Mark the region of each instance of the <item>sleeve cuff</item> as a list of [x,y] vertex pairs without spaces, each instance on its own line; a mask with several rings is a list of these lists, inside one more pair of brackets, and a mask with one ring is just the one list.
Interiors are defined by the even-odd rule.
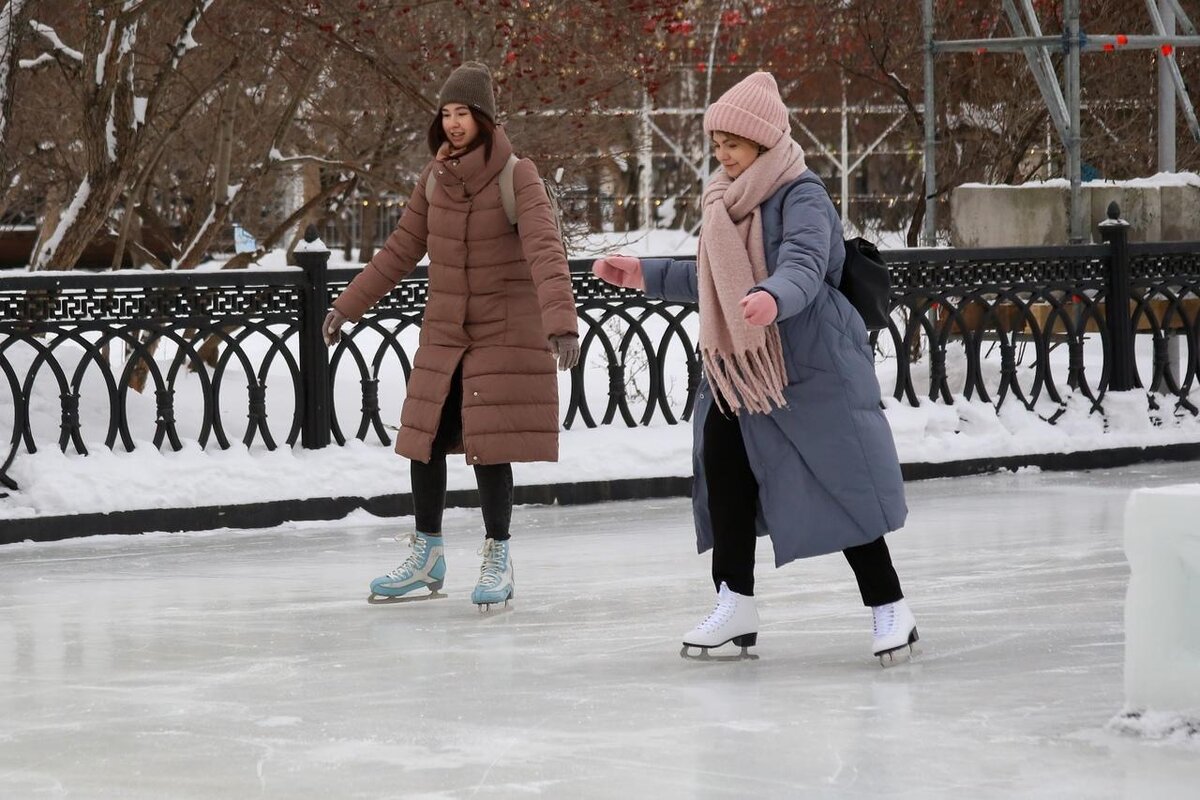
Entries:
[[769,287],[761,285],[756,285],[749,289],[746,294],[748,296],[751,294],[758,292],[764,292],[770,294],[777,304],[781,301],[777,293]]

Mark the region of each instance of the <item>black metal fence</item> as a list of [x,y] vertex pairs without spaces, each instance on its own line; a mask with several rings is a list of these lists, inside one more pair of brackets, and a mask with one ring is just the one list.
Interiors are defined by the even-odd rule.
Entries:
[[[0,484],[17,488],[8,472],[19,452],[51,445],[85,454],[89,446],[183,448],[189,440],[203,447],[319,447],[353,438],[390,443],[423,314],[426,285],[421,269],[384,300],[334,348],[326,350],[319,327],[329,303],[358,270],[327,268],[328,253],[298,253],[301,267],[276,270],[153,272],[105,274],[26,273],[0,276],[0,436],[8,429],[7,452],[0,445]],[[1113,208],[1100,245],[998,249],[912,249],[886,252],[893,278],[892,324],[875,337],[876,365],[884,396],[909,405],[975,400],[997,407],[1016,402],[1053,423],[1075,397],[1101,413],[1106,391],[1145,388],[1157,413],[1200,414],[1190,394],[1197,375],[1200,310],[1200,242],[1130,244]],[[690,419],[700,374],[697,310],[689,305],[658,302],[602,283],[590,274],[590,260],[571,261],[581,325],[581,365],[562,378],[564,426],[673,424]],[[1126,306],[1129,313],[1110,315],[1107,310]]]

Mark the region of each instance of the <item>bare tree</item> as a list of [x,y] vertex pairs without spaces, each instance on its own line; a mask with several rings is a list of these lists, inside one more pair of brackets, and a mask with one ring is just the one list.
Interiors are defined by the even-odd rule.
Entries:
[[[71,268],[95,234],[104,226],[134,164],[144,139],[148,120],[153,119],[187,52],[198,46],[192,33],[215,0],[191,0],[178,17],[167,16],[166,0],[144,0],[140,2],[95,2],[93,14],[84,15],[82,54],[65,46],[54,27],[39,22],[35,29],[52,45],[47,54],[54,56],[72,82],[79,105],[83,153],[83,174],[69,205],[32,265],[34,269]],[[138,76],[137,62],[139,38],[169,31],[166,43],[170,55],[157,64],[148,77]]]
[[[923,213],[920,160],[923,119],[919,4],[879,0],[601,0],[590,3],[452,0],[92,0],[87,16],[52,0],[9,0],[0,10],[0,202],[40,216],[44,232],[36,267],[68,267],[100,236],[117,242],[114,266],[132,252],[138,263],[186,269],[229,247],[231,223],[243,224],[261,241],[287,243],[299,225],[368,201],[391,214],[406,200],[428,155],[424,142],[442,80],[463,60],[483,60],[496,77],[501,117],[519,149],[551,176],[563,167],[567,185],[590,200],[578,218],[594,226],[607,220],[594,196],[604,190],[629,198],[646,190],[637,175],[652,171],[654,196],[676,198],[675,222],[694,223],[707,148],[697,114],[652,116],[652,161],[646,162],[643,104],[699,109],[754,68],[774,71],[790,106],[834,108],[845,98],[851,107],[885,106],[903,109],[903,124],[888,130],[896,115],[856,114],[851,130],[852,150],[886,135],[887,151],[868,162],[872,180],[908,199],[888,208],[889,221],[918,230]],[[966,180],[1019,182],[1057,170],[1060,161],[1040,99],[1030,91],[1022,58],[968,54],[938,57],[938,174],[947,188]],[[1084,157],[1098,172],[1120,178],[1154,169],[1152,54],[1086,56]],[[939,16],[939,37],[1009,35],[998,0],[976,0]],[[1088,30],[1149,30],[1142,4],[1097,0],[1085,8]],[[837,142],[840,119],[816,112],[804,120],[818,139]],[[1057,0],[1035,0],[1046,33],[1061,30]],[[1195,168],[1200,152],[1187,135],[1180,137],[1179,166]],[[1187,81],[1195,81],[1199,61],[1185,50],[1176,54]],[[634,203],[617,223],[644,224]]]
[[[21,43],[29,34],[28,20],[32,10],[28,0],[9,0],[0,11],[0,160],[0,186],[9,187],[12,182],[12,166],[11,151],[4,146],[11,120],[15,85],[19,69],[18,61]],[[0,199],[0,216],[6,204]],[[4,198],[9,194],[5,190]]]

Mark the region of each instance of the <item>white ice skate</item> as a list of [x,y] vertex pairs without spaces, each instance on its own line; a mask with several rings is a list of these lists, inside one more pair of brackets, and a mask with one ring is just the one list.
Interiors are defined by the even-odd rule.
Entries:
[[509,600],[515,596],[514,587],[514,572],[509,553],[509,540],[499,541],[488,537],[479,552],[483,557],[478,581],[472,593],[472,602],[478,606],[481,613],[489,611],[493,605],[503,604],[503,608],[507,609]]
[[[374,604],[391,603],[440,598],[446,596],[438,592],[443,587],[446,568],[441,537],[431,537],[419,532],[407,536],[412,551],[407,559],[394,570],[372,581],[368,602]],[[408,596],[419,588],[428,588],[431,593]]]
[[[757,659],[758,655],[749,653],[747,648],[756,645],[759,620],[753,596],[739,595],[722,582],[718,595],[717,605],[708,617],[684,636],[680,655],[685,658],[709,659],[709,649],[719,647],[730,642],[741,649],[740,654],[710,658],[721,660]],[[690,653],[690,648],[698,648],[699,654]]]
[[919,639],[914,616],[909,608],[905,598],[893,603],[872,607],[873,619],[873,653],[885,667],[913,654],[912,645]]

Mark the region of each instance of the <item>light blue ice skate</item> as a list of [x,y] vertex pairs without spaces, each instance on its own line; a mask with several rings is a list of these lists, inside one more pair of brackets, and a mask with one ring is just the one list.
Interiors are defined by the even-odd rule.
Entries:
[[[368,603],[388,603],[406,600],[421,600],[444,596],[437,593],[444,586],[445,566],[441,537],[432,537],[419,532],[407,536],[411,551],[407,559],[394,570],[372,581]],[[430,594],[413,597],[405,596],[422,587],[430,589]]]
[[509,556],[509,542],[488,538],[479,552],[483,557],[479,578],[472,594],[472,602],[478,605],[481,613],[488,611],[493,604],[503,603],[507,607],[509,599],[514,598],[514,576],[512,563]]

